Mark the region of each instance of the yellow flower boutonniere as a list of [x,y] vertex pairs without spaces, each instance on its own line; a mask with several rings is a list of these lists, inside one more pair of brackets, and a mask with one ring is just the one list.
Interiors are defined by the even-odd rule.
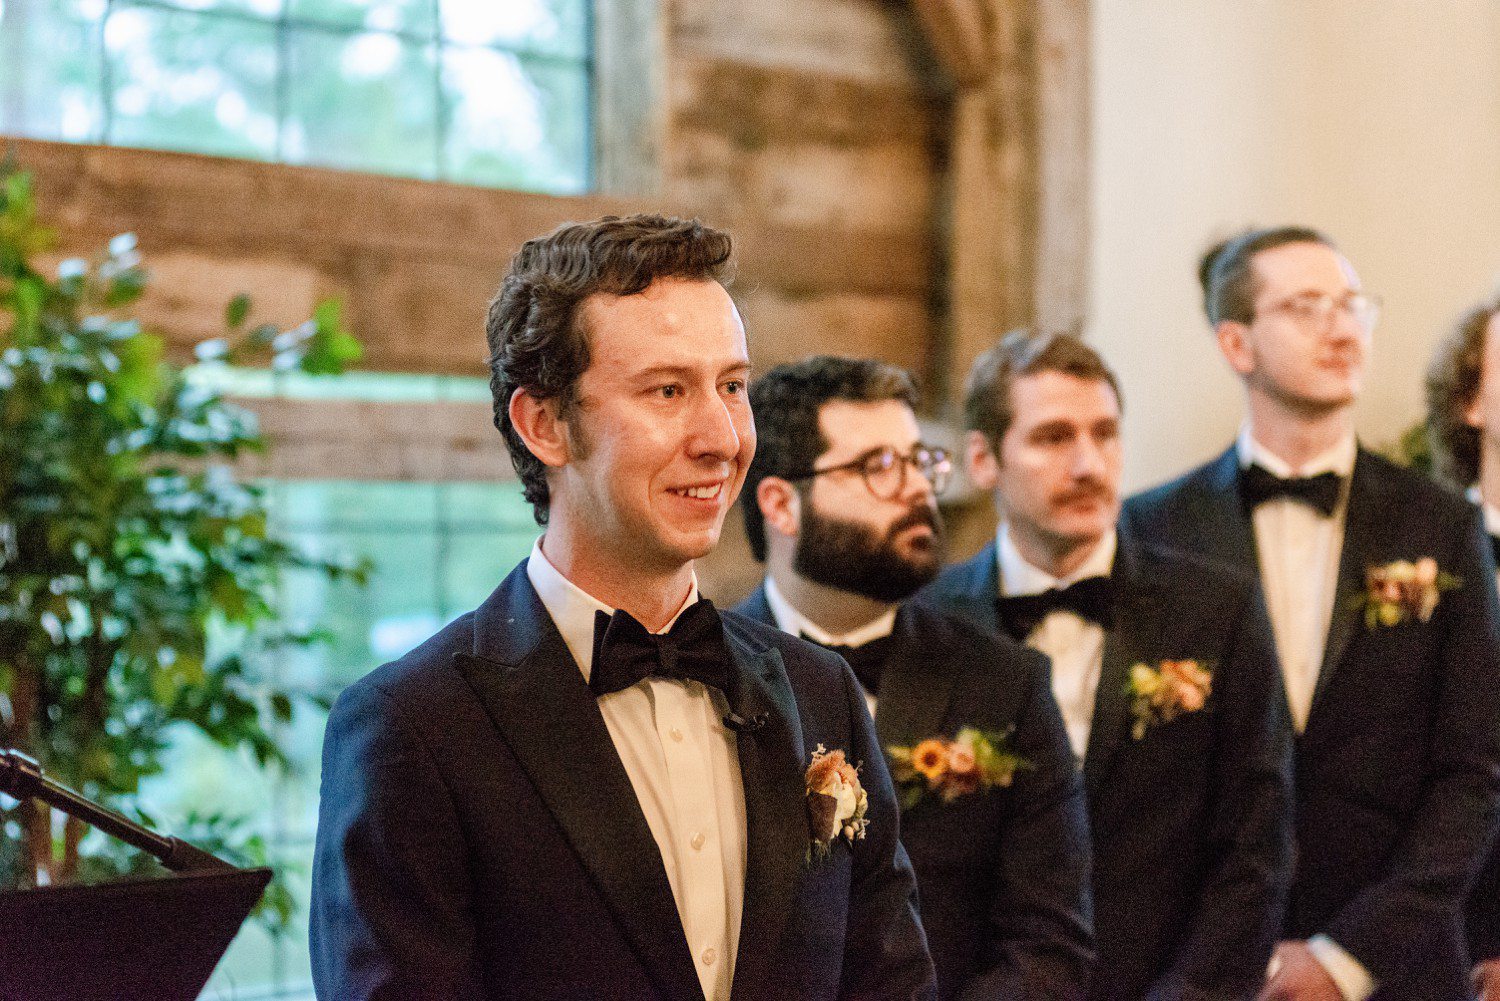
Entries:
[[821,856],[826,855],[835,839],[841,836],[850,844],[866,836],[868,799],[858,776],[858,767],[849,764],[842,750],[828,750],[820,743],[813,754],[805,776],[806,800],[811,836],[811,851]]
[[1426,624],[1431,618],[1443,592],[1457,588],[1460,584],[1459,578],[1440,569],[1432,557],[1423,557],[1415,561],[1399,560],[1366,568],[1366,591],[1353,598],[1354,610],[1363,611],[1366,628],[1390,627],[1414,620]]
[[899,788],[902,809],[910,809],[931,793],[949,804],[961,796],[982,790],[1012,785],[1016,770],[1035,766],[1007,748],[1011,730],[996,732],[964,727],[952,739],[930,738],[919,742],[913,747],[891,746],[886,749],[892,763],[892,777]]
[[1197,660],[1163,660],[1156,669],[1144,663],[1137,663],[1131,669],[1125,692],[1132,698],[1131,709],[1134,720],[1132,735],[1135,740],[1141,740],[1150,727],[1170,722],[1184,714],[1202,711],[1212,691],[1212,672]]

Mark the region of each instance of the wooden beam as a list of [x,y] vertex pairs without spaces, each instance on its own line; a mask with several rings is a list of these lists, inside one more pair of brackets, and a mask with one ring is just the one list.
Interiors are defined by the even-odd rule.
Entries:
[[1037,114],[1037,167],[1038,187],[1034,322],[1044,330],[1081,332],[1088,316],[1089,262],[1091,235],[1091,20],[1088,0],[1036,0],[1038,9],[1035,63]]
[[954,80],[960,90],[981,86],[990,75],[993,52],[989,44],[990,32],[986,20],[985,0],[910,0],[911,5],[938,62]]

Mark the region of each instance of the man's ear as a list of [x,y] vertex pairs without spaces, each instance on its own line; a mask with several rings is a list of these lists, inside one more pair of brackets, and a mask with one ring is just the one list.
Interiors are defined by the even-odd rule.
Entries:
[[793,484],[779,477],[767,476],[757,484],[755,499],[766,525],[785,537],[796,537],[800,531],[800,496]]
[[524,388],[518,388],[512,393],[508,407],[509,418],[518,435],[536,458],[549,467],[560,467],[566,464],[570,456],[569,440],[565,423],[558,416],[558,402],[555,398],[543,400],[537,398]]
[[1254,367],[1254,357],[1249,342],[1249,326],[1243,323],[1231,320],[1223,320],[1217,326],[1215,332],[1221,352],[1235,372],[1242,376],[1252,374]]
[[986,491],[994,490],[998,482],[998,460],[987,436],[976,430],[969,430],[965,437],[965,459],[967,472],[970,480],[976,488]]

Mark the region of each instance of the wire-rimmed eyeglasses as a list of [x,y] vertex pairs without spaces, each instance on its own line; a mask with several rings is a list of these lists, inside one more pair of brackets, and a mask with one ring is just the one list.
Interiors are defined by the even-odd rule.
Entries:
[[886,446],[873,449],[848,462],[822,469],[814,469],[799,475],[785,478],[794,483],[841,471],[858,471],[870,492],[879,499],[890,500],[899,496],[905,490],[907,467],[914,468],[928,480],[935,494],[942,494],[950,482],[953,467],[951,454],[942,447],[918,444],[907,454],[903,454],[893,447]]
[[1344,312],[1366,331],[1372,331],[1378,321],[1382,300],[1378,295],[1352,291],[1337,297],[1324,292],[1310,292],[1301,293],[1266,308],[1265,312],[1277,312],[1282,313],[1301,325],[1318,330],[1326,329],[1336,310]]

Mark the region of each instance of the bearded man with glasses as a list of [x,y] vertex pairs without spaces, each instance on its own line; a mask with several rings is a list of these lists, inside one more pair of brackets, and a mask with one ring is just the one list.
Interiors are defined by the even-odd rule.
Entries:
[[1212,249],[1199,265],[1206,312],[1222,353],[1245,387],[1247,416],[1237,442],[1215,460],[1127,503],[1125,523],[1142,536],[1231,564],[1257,576],[1267,601],[1296,734],[1296,864],[1287,919],[1263,996],[1266,1001],[1456,1001],[1470,997],[1463,903],[1494,829],[1500,782],[1500,631],[1493,561],[1477,509],[1424,477],[1358,447],[1352,419],[1372,342],[1377,306],[1350,264],[1324,234],[1298,226],[1244,232]]
[[908,373],[879,361],[818,357],[774,369],[754,382],[750,390],[759,443],[741,500],[751,547],[768,571],[765,583],[736,611],[836,650],[848,660],[863,686],[879,738],[902,785],[901,836],[918,876],[922,916],[942,998],[1043,998],[1064,1001],[1085,996],[1092,956],[1087,880],[1089,848],[1081,785],[1048,684],[1046,659],[1008,640],[907,601],[941,567],[943,530],[936,502],[952,471],[947,451],[923,442],[914,410],[917,394]]

